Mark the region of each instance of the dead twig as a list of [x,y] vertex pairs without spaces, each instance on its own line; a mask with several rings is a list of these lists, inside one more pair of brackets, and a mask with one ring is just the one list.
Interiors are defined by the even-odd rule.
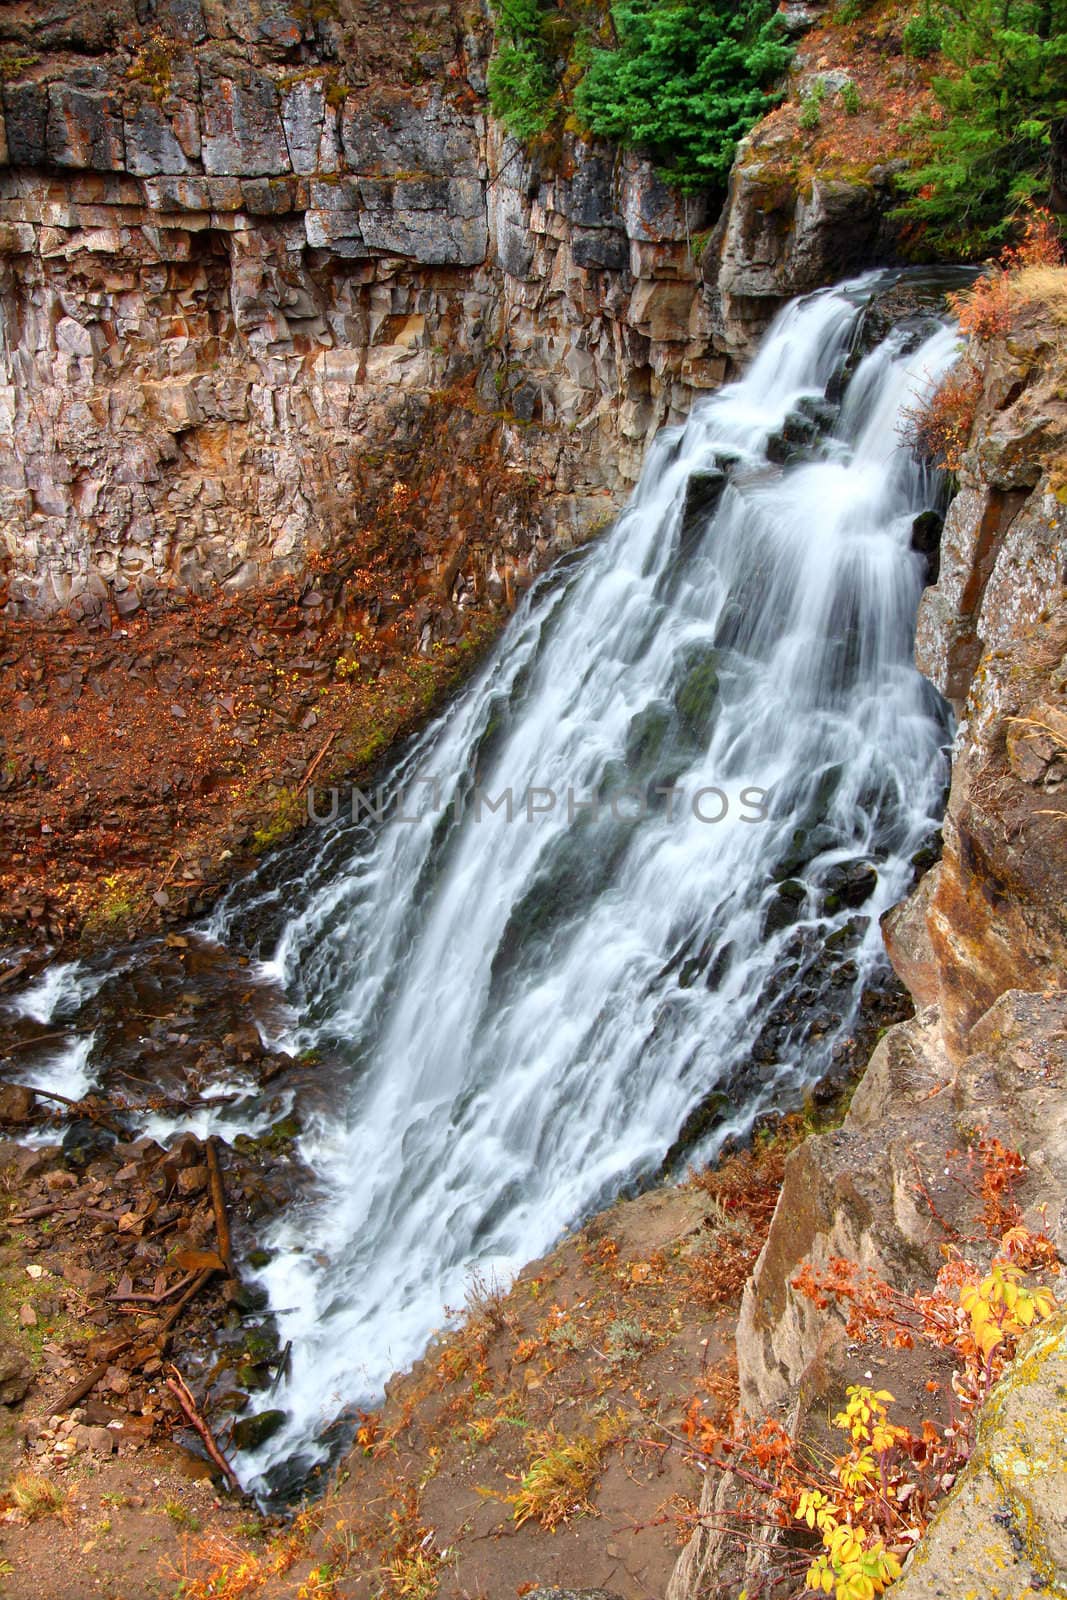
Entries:
[[[30,1039],[16,1041],[8,1045],[4,1046],[3,1053],[5,1055],[36,1046],[42,1044],[68,1038],[68,1030],[43,1034]],[[34,1091],[40,1093],[44,1091]]]
[[175,1397],[184,1415],[201,1439],[210,1458],[220,1470],[233,1489],[239,1493],[243,1492],[239,1479],[232,1465],[222,1453],[208,1425],[196,1407],[194,1399],[177,1367],[171,1364],[170,1371],[174,1376],[166,1378],[166,1387]]
[[337,729],[328,736],[328,737],[307,770],[296,791],[297,798],[301,795],[306,787],[337,736]]
[[124,1130],[115,1123],[103,1112],[97,1109],[91,1099],[76,1100],[54,1091],[37,1088],[28,1085],[14,1084],[9,1087],[23,1089],[38,1097],[57,1102],[76,1111],[82,1116],[106,1128],[120,1138],[124,1137]]
[[182,1293],[194,1280],[199,1275],[194,1271],[187,1274],[176,1284],[159,1294],[116,1294],[110,1297],[114,1301],[130,1305],[161,1305],[173,1299],[175,1295]]
[[[158,1353],[165,1353],[170,1334],[182,1311],[214,1274],[216,1268],[210,1267],[199,1273],[193,1282],[167,1314],[160,1326],[150,1337],[152,1342],[146,1353],[133,1363],[131,1370],[136,1371]],[[107,1359],[102,1361],[65,1393],[53,1407],[54,1414],[69,1410],[80,1403],[105,1376],[117,1357],[132,1349],[140,1336],[128,1336],[111,1350]]]

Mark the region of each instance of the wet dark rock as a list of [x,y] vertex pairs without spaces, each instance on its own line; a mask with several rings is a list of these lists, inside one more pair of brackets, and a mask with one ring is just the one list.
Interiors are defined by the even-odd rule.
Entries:
[[701,1140],[705,1138],[723,1119],[730,1107],[730,1096],[719,1090],[712,1090],[704,1096],[685,1118],[674,1141],[669,1148],[663,1160],[661,1174],[666,1175],[678,1167]]
[[922,846],[910,859],[910,863],[918,876],[926,872],[941,859],[943,848],[943,837],[940,829],[928,843]]
[[841,928],[836,930],[826,938],[825,947],[827,951],[835,953],[854,949],[863,941],[870,924],[870,918],[865,916],[857,916],[849,919]]
[[795,876],[811,862],[822,850],[830,848],[836,843],[836,836],[830,827],[823,825],[795,830],[786,853],[777,863],[777,870],[791,877]]
[[795,410],[788,414],[780,431],[769,438],[766,447],[767,459],[777,464],[788,465],[811,458],[811,448],[816,442],[819,430],[815,422],[801,411]]
[[277,1433],[284,1425],[287,1419],[285,1412],[279,1409],[271,1409],[239,1420],[235,1423],[232,1434],[234,1446],[240,1451],[250,1451],[258,1448]]
[[710,734],[713,713],[718,696],[720,682],[718,672],[719,652],[710,646],[690,653],[689,662],[685,675],[674,694],[674,705],[683,731],[700,745],[705,745]]
[[63,1159],[68,1167],[75,1170],[84,1170],[95,1160],[112,1152],[117,1142],[117,1136],[110,1130],[92,1121],[85,1119],[75,1119],[66,1129],[62,1143]]
[[716,954],[708,968],[704,983],[708,989],[713,991],[719,987],[732,965],[735,947],[732,941],[728,941]]
[[764,939],[796,922],[801,914],[807,894],[806,886],[798,880],[789,880],[777,886],[775,897],[770,902],[765,913],[762,934]]
[[647,706],[632,719],[628,733],[626,749],[626,764],[629,769],[645,775],[650,774],[667,741],[671,725],[670,713],[664,703],[657,701]]
[[864,904],[875,890],[878,879],[877,869],[870,862],[844,862],[831,867],[826,874],[823,885],[823,910],[832,915],[844,908],[856,908]]
[[839,412],[838,406],[824,398],[812,396],[804,396],[797,402],[797,412],[811,420],[821,432],[828,431],[836,422]]
[[229,1286],[229,1296],[233,1304],[240,1310],[247,1313],[260,1312],[266,1310],[269,1304],[269,1292],[258,1284],[235,1283]]
[[919,514],[913,522],[910,543],[913,550],[923,557],[925,564],[925,580],[928,585],[935,584],[938,579],[940,567],[940,543],[944,520],[938,511],[928,510]]

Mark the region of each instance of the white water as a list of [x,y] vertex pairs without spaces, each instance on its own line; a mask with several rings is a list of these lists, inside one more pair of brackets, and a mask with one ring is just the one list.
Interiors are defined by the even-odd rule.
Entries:
[[[897,333],[861,362],[820,459],[784,470],[768,465],[765,443],[803,396],[821,397],[851,344],[866,286],[815,294],[783,312],[746,377],[655,442],[633,501],[607,539],[554,571],[527,597],[483,669],[400,761],[390,784],[409,783],[408,821],[322,826],[230,894],[206,931],[231,946],[261,945],[255,976],[282,984],[291,1021],[285,1048],[321,1052],[325,1087],[300,1148],[322,1182],[319,1196],[281,1216],[266,1242],[277,1253],[261,1275],[292,1353],[291,1379],[269,1403],[288,1407],[289,1424],[242,1468],[253,1484],[321,1457],[320,1430],[344,1404],[375,1401],[389,1375],[418,1356],[449,1305],[461,1305],[472,1268],[505,1278],[633,1178],[655,1171],[687,1115],[717,1085],[728,1109],[702,1151],[815,1080],[854,1025],[864,984],[884,963],[876,918],[908,888],[911,856],[938,823],[945,775],[943,707],[912,666],[913,627],[923,572],[908,544],[912,519],[935,495],[897,436],[901,413],[955,357],[955,336],[944,328],[909,356]],[[56,967],[8,1008],[44,1023],[74,1012],[104,981],[98,970]],[[876,863],[878,882],[843,953],[825,949],[857,913],[825,909],[825,878],[843,861]],[[687,483],[723,456],[734,461],[719,508],[682,532]],[[782,879],[803,879],[807,892],[794,925],[767,932],[764,917]],[[717,824],[694,815],[693,796],[714,785],[726,796],[727,816]],[[510,787],[516,814],[472,814],[475,784],[494,799]],[[89,1078],[91,1041],[75,1041],[54,1065]],[[709,717],[692,687],[703,662],[719,679]],[[526,820],[529,789],[555,791],[555,808]],[[600,813],[568,815],[567,795],[601,795]],[[637,821],[627,785],[652,796],[648,815]],[[770,794],[767,820],[756,819],[753,788]],[[767,1036],[780,1001],[796,1005]],[[705,795],[702,814],[713,818],[723,803]],[[651,793],[673,782],[680,797]]]
[[[848,347],[857,319],[856,294],[835,290],[793,305],[780,317],[748,375],[656,441],[632,502],[607,540],[542,583],[522,606],[484,670],[409,752],[397,777],[434,776],[441,788],[410,790],[419,821],[323,828],[310,866],[267,873],[251,895],[254,916],[274,915],[280,934],[265,955],[297,1017],[289,1044],[347,1063],[342,1101],[306,1131],[301,1152],[322,1179],[322,1197],[283,1216],[268,1242],[278,1252],[262,1275],[292,1353],[288,1426],[246,1467],[253,1476],[300,1455],[314,1458],[316,1431],[346,1402],[376,1398],[390,1373],[417,1357],[476,1267],[506,1277],[634,1175],[654,1170],[691,1108],[717,1083],[736,1099],[715,1140],[825,1069],[833,1043],[849,1031],[864,982],[883,959],[876,919],[909,885],[909,857],[936,826],[944,779],[942,710],[911,664],[914,617],[923,578],[908,533],[932,489],[897,437],[901,411],[954,356],[955,336],[943,329],[909,357],[895,335],[860,365],[823,459],[784,471],[767,465],[763,445],[802,395],[820,396]],[[795,927],[764,936],[763,914],[796,830],[817,828],[800,926],[832,934],[854,913],[818,916],[817,884],[837,862],[876,859],[879,884],[862,912],[871,919],[821,1038],[785,1037],[758,1071],[742,1070],[774,998],[798,978],[781,971]],[[740,458],[718,510],[681,550],[681,511],[690,475],[713,467],[717,453]],[[566,799],[673,779],[685,798],[634,823],[634,801],[569,821]],[[714,645],[719,686],[712,723],[694,736],[671,706],[692,662]],[[231,939],[251,924],[247,886],[213,922],[215,937]],[[716,825],[694,817],[690,797],[710,784],[726,792],[730,814]],[[492,797],[511,787],[517,815],[472,815],[470,789],[477,780]],[[531,787],[556,791],[556,809],[527,821],[522,802]],[[772,792],[769,820],[754,822],[739,797],[749,786]]]

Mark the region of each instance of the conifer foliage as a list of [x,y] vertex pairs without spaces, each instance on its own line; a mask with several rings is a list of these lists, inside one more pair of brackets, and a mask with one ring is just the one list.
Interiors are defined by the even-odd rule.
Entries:
[[[1025,201],[1046,201],[1054,184],[1057,149],[1067,137],[1067,0],[961,0],[955,5],[940,5],[943,72],[933,79],[941,115],[927,127],[931,156],[901,180],[911,196],[902,210],[921,227],[923,243],[942,253],[964,257],[979,256],[1011,234],[1014,215]],[[929,22],[933,14],[928,5],[923,17]]]
[[[781,96],[772,88],[789,66],[793,53],[776,18],[774,0],[617,0],[595,34],[546,0],[490,0],[498,44],[487,78],[493,110],[510,133],[528,141],[546,130],[566,105],[571,87],[579,129],[649,153],[668,180],[686,189],[724,189],[738,141]],[[609,34],[614,45],[602,47]]]
[[490,0],[497,40],[497,49],[488,71],[487,84],[493,109],[509,133],[524,142],[543,132],[554,116],[557,78],[549,52],[545,28],[547,13],[540,0]]
[[621,0],[611,9],[619,47],[595,52],[575,97],[579,115],[594,133],[650,151],[669,180],[684,188],[724,188],[738,142],[779,97],[771,87],[787,68],[793,55],[769,0]]

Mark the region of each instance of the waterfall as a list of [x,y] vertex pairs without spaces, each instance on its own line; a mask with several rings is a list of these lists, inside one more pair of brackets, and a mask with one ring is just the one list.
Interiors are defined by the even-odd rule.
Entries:
[[286,1046],[344,1064],[341,1102],[314,1116],[301,1142],[322,1192],[281,1219],[267,1242],[275,1255],[261,1275],[292,1351],[287,1425],[248,1466],[256,1473],[316,1455],[315,1433],[346,1402],[374,1400],[462,1299],[471,1268],[504,1279],[633,1178],[656,1170],[692,1107],[719,1089],[723,1108],[702,1153],[820,1075],[855,1021],[863,987],[884,961],[877,918],[908,889],[911,857],[937,825],[946,774],[944,709],[912,664],[914,618],[924,576],[909,531],[934,489],[899,438],[902,412],[955,355],[955,334],[927,319],[921,334],[900,327],[866,355],[856,351],[866,284],[809,296],[781,314],[747,375],[655,440],[633,499],[604,541],[563,562],[531,590],[475,680],[409,749],[389,781],[406,795],[378,826],[342,819],[230,896],[211,924],[215,938],[238,941],[265,918],[276,930],[265,963],[287,992],[293,1020]]
[[[252,951],[287,1001],[276,1043],[321,1061],[321,1092],[303,1106],[302,1156],[318,1175],[318,1191],[271,1223],[260,1273],[292,1362],[272,1402],[287,1409],[287,1425],[241,1466],[246,1480],[267,1490],[324,1457],[323,1426],[345,1406],[372,1403],[462,1300],[472,1271],[503,1281],[630,1183],[654,1175],[686,1127],[685,1154],[706,1157],[768,1107],[792,1103],[834,1063],[856,1025],[865,988],[886,969],[877,920],[910,886],[913,857],[938,826],[946,776],[947,711],[911,661],[923,562],[910,546],[912,523],[939,491],[899,437],[905,411],[955,357],[956,336],[933,316],[909,319],[871,347],[864,306],[886,277],[873,277],[796,301],[777,318],[749,372],[655,440],[635,494],[607,537],[561,561],[528,592],[489,657],[443,713],[398,756],[368,808],[310,829],[230,891],[201,932],[233,950]],[[87,1015],[122,955],[50,970],[7,1007],[40,1023]],[[93,1034],[40,1063],[40,1084],[93,1080]]]

